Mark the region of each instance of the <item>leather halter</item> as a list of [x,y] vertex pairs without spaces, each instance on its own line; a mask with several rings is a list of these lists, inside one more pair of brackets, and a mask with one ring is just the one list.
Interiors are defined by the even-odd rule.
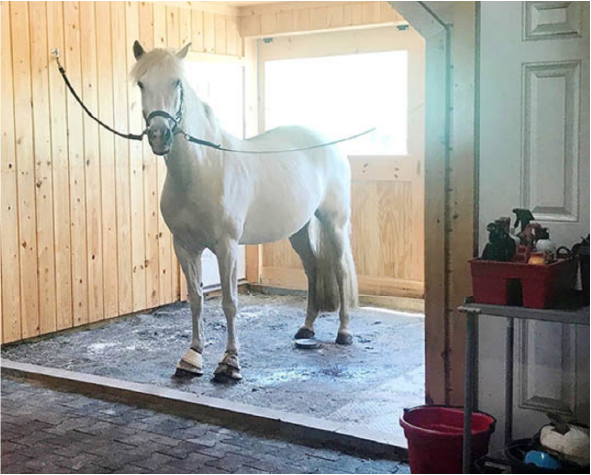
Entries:
[[182,83],[179,85],[180,91],[180,95],[179,106],[174,116],[163,110],[158,110],[152,111],[149,115],[145,116],[146,126],[146,130],[142,133],[147,133],[151,121],[156,117],[162,117],[168,120],[172,123],[172,130],[173,134],[183,133],[180,127],[183,118],[184,104],[184,91]]

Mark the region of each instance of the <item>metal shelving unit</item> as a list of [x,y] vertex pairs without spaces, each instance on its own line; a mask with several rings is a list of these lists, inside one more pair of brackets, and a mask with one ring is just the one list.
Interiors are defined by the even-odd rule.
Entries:
[[476,351],[477,345],[476,320],[480,317],[499,317],[507,319],[506,337],[505,390],[505,446],[512,441],[513,400],[513,385],[514,323],[515,319],[524,319],[590,326],[590,310],[589,305],[583,305],[581,299],[577,298],[570,300],[564,308],[556,309],[534,309],[521,307],[492,305],[475,303],[470,296],[458,310],[461,314],[465,314],[467,319],[466,332],[465,392],[464,411],[463,444],[463,473],[470,473],[471,467],[471,417],[474,407],[476,385],[475,381],[476,365]]

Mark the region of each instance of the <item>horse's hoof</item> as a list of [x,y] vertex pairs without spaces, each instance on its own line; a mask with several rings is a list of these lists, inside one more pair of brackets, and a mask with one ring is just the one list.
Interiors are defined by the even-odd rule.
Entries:
[[301,327],[297,332],[294,337],[294,339],[298,340],[299,339],[310,339],[314,338],[315,334],[315,332],[305,327]]
[[192,365],[182,360],[178,364],[175,373],[175,377],[182,378],[187,378],[200,377],[204,374],[202,369]]
[[348,346],[353,344],[353,338],[351,334],[347,333],[338,333],[337,336],[336,340],[336,344],[341,345]]
[[199,377],[203,375],[202,367],[203,363],[202,355],[193,349],[191,347],[182,357],[178,363],[176,372],[174,376],[187,378],[188,377]]
[[227,351],[219,363],[214,373],[214,382],[225,383],[241,381],[242,377],[240,373],[240,365],[238,356],[235,352]]
[[221,383],[226,384],[231,383],[235,383],[241,380],[242,376],[239,370],[235,368],[228,366],[224,364],[220,364],[214,373],[213,381],[217,383]]

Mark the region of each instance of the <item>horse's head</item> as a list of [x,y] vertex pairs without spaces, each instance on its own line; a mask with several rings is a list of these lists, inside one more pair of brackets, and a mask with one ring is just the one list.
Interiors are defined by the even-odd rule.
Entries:
[[140,43],[135,41],[133,51],[137,62],[131,73],[142,93],[142,111],[147,123],[147,134],[150,145],[154,153],[158,155],[166,155],[170,150],[173,142],[175,129],[182,116],[183,82],[183,75],[182,60],[187,55],[190,45],[186,45],[176,54],[164,49],[155,49],[146,53]]

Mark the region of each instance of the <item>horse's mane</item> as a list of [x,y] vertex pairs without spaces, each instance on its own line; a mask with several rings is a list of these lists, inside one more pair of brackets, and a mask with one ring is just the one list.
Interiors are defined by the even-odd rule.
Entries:
[[133,81],[138,81],[150,70],[162,71],[180,78],[184,78],[184,70],[182,65],[182,61],[178,59],[173,51],[168,49],[156,48],[149,52],[143,54],[134,66],[130,74]]

